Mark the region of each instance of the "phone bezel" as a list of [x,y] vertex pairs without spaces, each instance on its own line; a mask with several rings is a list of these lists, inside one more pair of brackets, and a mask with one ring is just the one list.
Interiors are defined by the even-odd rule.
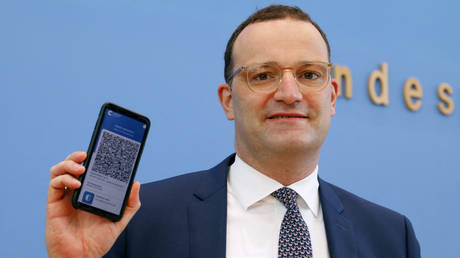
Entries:
[[148,134],[150,127],[150,121],[147,117],[122,107],[113,103],[107,102],[102,105],[98,117],[87,152],[87,157],[83,165],[85,168],[85,172],[79,178],[82,187],[88,167],[92,156],[96,141],[100,133],[102,124],[106,110],[108,109],[137,120],[146,124],[146,128],[131,176],[128,187],[124,195],[125,195],[119,215],[85,204],[78,201],[79,196],[81,192],[81,187],[77,189],[74,192],[72,199],[72,204],[74,208],[84,210],[109,219],[113,221],[119,221],[123,216],[131,189],[137,170],[137,169]]

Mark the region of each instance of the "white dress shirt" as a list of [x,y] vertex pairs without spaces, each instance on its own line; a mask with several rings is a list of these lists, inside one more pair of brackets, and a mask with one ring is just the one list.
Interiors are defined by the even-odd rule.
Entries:
[[[226,257],[230,258],[257,257],[278,257],[278,243],[281,224],[287,209],[281,202],[271,196],[271,193],[284,186],[280,183],[257,171],[242,160],[236,154],[235,161],[230,168],[227,183],[227,236]],[[328,258],[329,254],[326,235],[318,189],[318,166],[312,174],[288,187],[298,192],[297,202],[303,218],[307,224],[311,239],[313,258]]]

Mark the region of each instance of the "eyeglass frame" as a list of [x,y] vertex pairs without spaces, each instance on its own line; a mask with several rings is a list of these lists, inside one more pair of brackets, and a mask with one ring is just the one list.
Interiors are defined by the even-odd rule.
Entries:
[[[328,69],[328,77],[324,84],[320,88],[319,86],[318,90],[324,88],[324,87],[330,79],[332,75],[332,70],[333,64],[329,62],[319,61],[308,61],[310,62],[305,62],[301,65],[310,64],[323,64],[327,65]],[[250,65],[245,65],[247,66],[241,66],[237,69],[230,75],[226,78],[226,80],[229,86],[230,90],[232,90],[232,86],[231,84],[234,77],[244,70],[247,70]],[[277,65],[281,72],[285,70],[289,70],[293,71],[293,72],[297,70],[297,68],[291,68],[289,67],[283,68],[277,64]],[[246,83],[250,90],[257,93],[262,93],[256,91],[250,86],[248,81],[247,74],[246,75]],[[282,79],[281,75],[279,82],[278,80],[278,86],[272,91],[276,91],[281,83]],[[295,75],[294,78],[298,86],[302,83],[297,81],[297,77]],[[309,86],[303,85],[307,87]]]

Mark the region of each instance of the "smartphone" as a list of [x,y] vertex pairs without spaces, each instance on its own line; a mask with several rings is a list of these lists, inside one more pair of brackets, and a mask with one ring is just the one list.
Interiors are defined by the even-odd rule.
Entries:
[[82,184],[80,188],[75,190],[72,199],[72,204],[74,208],[84,210],[107,218],[113,221],[117,221],[122,218],[142,152],[148,133],[150,126],[150,122],[147,117],[136,113],[119,106],[112,103],[104,103],[99,114],[87,153],[87,158],[84,164],[86,172],[79,178]]

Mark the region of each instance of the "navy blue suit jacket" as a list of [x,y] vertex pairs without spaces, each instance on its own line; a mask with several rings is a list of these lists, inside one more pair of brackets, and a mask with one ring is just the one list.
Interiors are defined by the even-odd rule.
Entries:
[[[208,170],[197,172],[143,185],[141,189],[141,198],[142,206],[106,256],[111,257],[145,257],[216,258],[225,257],[226,251],[227,189],[227,172],[235,157],[233,154],[216,166]],[[319,179],[319,191],[327,236],[329,250],[331,258],[363,257],[367,258],[378,257],[386,258],[413,257],[420,257],[420,248],[409,220],[405,216],[367,201],[335,186]]]

